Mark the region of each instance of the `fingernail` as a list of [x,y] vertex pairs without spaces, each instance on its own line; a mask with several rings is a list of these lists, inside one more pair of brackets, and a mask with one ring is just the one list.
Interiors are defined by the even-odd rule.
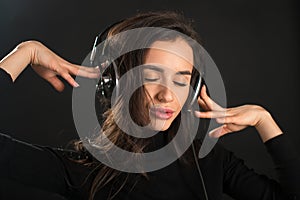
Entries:
[[215,131],[211,131],[207,134],[212,138],[218,138],[218,133],[217,135]]
[[76,81],[74,84],[74,88],[75,86],[76,88],[80,86],[79,85]]
[[194,113],[196,117],[200,117],[201,112],[199,111],[194,111]]

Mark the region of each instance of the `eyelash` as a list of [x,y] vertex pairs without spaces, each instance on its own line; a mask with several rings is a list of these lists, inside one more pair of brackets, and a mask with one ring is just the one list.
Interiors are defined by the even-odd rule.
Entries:
[[[173,83],[181,87],[183,87],[187,86],[187,84],[174,81],[173,82]],[[152,79],[148,78],[145,78],[145,81],[151,82],[155,82],[156,81],[160,79],[158,78]]]
[[187,86],[187,84],[174,81],[173,81],[175,84],[181,87],[183,87]]
[[158,78],[150,79],[152,78],[145,78],[146,81],[153,82],[159,80]]

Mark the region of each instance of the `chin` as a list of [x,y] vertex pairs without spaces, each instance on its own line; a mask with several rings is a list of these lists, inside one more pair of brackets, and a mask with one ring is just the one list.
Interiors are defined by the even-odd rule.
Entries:
[[166,120],[153,120],[152,122],[152,119],[149,125],[150,128],[155,131],[166,131],[171,126],[171,122],[168,121],[170,120],[164,121]]

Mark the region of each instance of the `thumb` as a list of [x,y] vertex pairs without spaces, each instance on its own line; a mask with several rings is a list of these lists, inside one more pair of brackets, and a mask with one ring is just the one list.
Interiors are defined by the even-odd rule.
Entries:
[[214,138],[218,138],[228,133],[229,132],[231,132],[227,129],[227,125],[225,124],[221,126],[214,129],[209,132],[209,136]]
[[46,79],[57,91],[61,92],[63,91],[65,86],[64,85],[62,81],[58,79],[60,78],[57,77],[56,76]]

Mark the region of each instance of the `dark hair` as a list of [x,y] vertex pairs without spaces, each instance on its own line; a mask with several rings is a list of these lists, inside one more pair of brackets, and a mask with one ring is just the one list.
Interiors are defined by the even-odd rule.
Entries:
[[[137,14],[118,23],[111,27],[107,35],[108,38],[124,31],[145,27],[158,27],[179,32],[201,44],[200,39],[193,26],[192,21],[184,17],[183,14],[173,11],[159,11],[157,12],[147,12]],[[117,124],[125,124],[125,126],[131,127],[129,122],[123,119],[127,116],[123,116],[125,105],[122,92],[115,105],[104,114],[105,119],[102,126],[103,134],[112,142],[119,147],[128,151],[143,153],[149,143],[149,139],[142,139],[131,136],[125,133],[119,128]],[[129,109],[132,120],[137,124],[141,126],[146,126],[149,122],[148,109],[144,106],[146,101],[149,96],[143,87],[139,87],[128,100],[129,100]],[[121,172],[104,165],[94,160],[94,164],[96,163],[98,171],[96,176],[94,179],[90,192],[90,200],[94,198],[96,192],[109,183],[117,180]],[[115,62],[118,67],[118,72],[121,76],[127,72],[135,66],[138,66],[143,64],[148,49],[139,49],[127,53],[117,58]],[[155,35],[158,37],[150,38],[145,42],[150,44],[157,40],[164,41],[172,41],[178,38],[178,34],[170,34],[173,32],[162,32]],[[174,121],[168,130],[169,141],[173,138],[177,131],[181,119],[185,119],[185,115],[182,111]],[[120,85],[120,91],[124,91],[124,89],[129,87],[136,82],[140,82],[139,77],[135,77],[123,85]],[[122,42],[118,48],[123,48],[126,44]],[[195,77],[196,70],[193,70],[192,77]],[[114,192],[116,193],[121,188],[119,188]],[[146,172],[143,176],[147,177]],[[139,130],[131,130],[135,132]],[[110,198],[114,198],[113,194]]]

